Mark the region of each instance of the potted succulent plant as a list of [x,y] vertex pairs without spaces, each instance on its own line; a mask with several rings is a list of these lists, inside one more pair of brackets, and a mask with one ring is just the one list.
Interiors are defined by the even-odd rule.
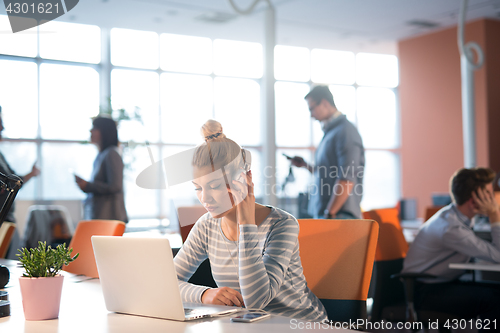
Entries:
[[62,290],[63,278],[59,273],[63,265],[67,265],[78,257],[78,253],[72,257],[71,255],[72,249],[67,249],[65,244],[59,245],[54,249],[45,242],[39,242],[38,247],[29,249],[25,248],[18,250],[21,254],[17,254],[20,262],[20,266],[26,270],[23,276],[19,278],[25,317],[26,320],[37,320],[54,319],[58,317],[61,294]]

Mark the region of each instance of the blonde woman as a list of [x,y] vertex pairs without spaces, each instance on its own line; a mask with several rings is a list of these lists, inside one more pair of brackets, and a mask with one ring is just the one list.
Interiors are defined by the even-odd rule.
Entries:
[[[252,172],[248,169],[250,157],[248,152],[224,135],[221,124],[213,120],[209,120],[202,126],[202,132],[205,142],[195,148],[192,163],[194,175],[193,186],[199,200],[208,212],[197,221],[184,244],[175,258],[175,262],[183,301],[261,309],[271,313],[304,320],[322,321],[328,318],[322,304],[307,286],[303,273],[299,252],[298,236],[299,228],[297,220],[290,214],[278,208],[262,205],[255,202]],[[219,288],[209,288],[192,284],[186,282],[206,257],[210,260],[213,276]]]

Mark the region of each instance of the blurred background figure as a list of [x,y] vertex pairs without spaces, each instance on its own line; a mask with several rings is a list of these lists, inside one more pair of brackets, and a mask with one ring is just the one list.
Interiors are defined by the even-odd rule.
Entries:
[[[3,154],[0,151],[0,172],[6,175],[14,174],[18,174],[14,171],[12,169],[7,162]],[[40,170],[36,166],[36,162],[32,168],[31,172],[23,176],[20,176],[25,184],[28,181],[33,177],[40,175]],[[8,214],[6,216],[5,221],[11,222],[15,223],[14,213],[15,203],[13,203]],[[3,205],[7,197],[8,193],[3,190],[0,190],[0,205]],[[2,120],[1,105],[0,108],[0,141],[2,138],[2,132],[4,129]],[[0,225],[4,222],[0,221]]]
[[[11,259],[18,259],[15,255],[17,253],[17,249],[20,242],[19,232],[16,228],[10,244],[9,249],[7,252],[6,258]],[[3,154],[0,151],[0,172],[6,175],[17,174],[9,165],[6,160]],[[36,166],[36,162],[32,168],[31,172],[23,176],[18,176],[22,178],[23,182],[25,183],[33,177],[40,175],[40,170]],[[15,223],[14,210],[15,212],[15,200],[5,218],[5,221]],[[0,207],[2,207],[8,196],[8,192],[4,190],[0,190]],[[2,118],[1,107],[0,105],[0,142],[2,139],[2,131],[4,130]],[[0,225],[4,222],[0,221]]]
[[[469,319],[479,317],[484,321],[488,320],[492,322],[500,317],[500,284],[475,282],[459,280],[466,271],[450,269],[450,263],[467,263],[473,258],[491,262],[500,263],[500,209],[494,195],[493,184],[496,174],[492,169],[479,167],[470,169],[462,168],[456,171],[450,180],[450,192],[453,202],[435,213],[420,229],[410,247],[404,262],[403,273],[431,274],[434,278],[419,278],[415,285],[415,307],[420,310],[442,312],[452,314],[463,319]],[[491,227],[491,243],[475,235],[473,219],[476,215],[488,216]]]
[[315,177],[315,187],[310,194],[309,209],[309,214],[315,218],[336,219],[361,219],[360,205],[363,192],[363,180],[365,161],[364,148],[361,137],[356,127],[337,109],[331,92],[328,86],[318,84],[305,97],[312,118],[320,122],[324,135],[315,153],[315,165],[309,164],[300,156],[291,157],[292,166],[307,168]]
[[93,121],[93,126],[91,130],[91,143],[95,144],[98,148],[99,152],[94,161],[92,174],[90,181],[86,181],[75,174],[75,180],[80,189],[84,192],[88,194],[84,202],[84,219],[102,219],[119,220],[124,222],[128,222],[124,201],[123,182],[123,173],[124,165],[118,147],[118,137],[116,124],[112,119],[104,117],[96,117]]

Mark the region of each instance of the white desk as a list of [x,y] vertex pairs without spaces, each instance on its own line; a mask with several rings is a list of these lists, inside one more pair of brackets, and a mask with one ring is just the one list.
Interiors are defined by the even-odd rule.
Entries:
[[471,270],[491,271],[495,271],[500,272],[500,264],[493,263],[487,262],[476,262],[474,263],[450,263],[449,266],[450,269]]
[[[273,316],[269,319],[253,323],[232,323],[229,316],[213,319],[206,319],[187,322],[183,322],[112,313],[106,310],[99,279],[88,279],[64,272],[65,278],[63,288],[59,318],[54,320],[38,321],[25,321],[24,316],[18,280],[23,271],[15,267],[14,261],[0,259],[0,264],[7,266],[11,273],[10,281],[5,290],[9,292],[9,299],[11,303],[11,316],[0,318],[0,332],[18,333],[89,333],[139,333],[144,332],[181,333],[206,333],[210,332],[231,333],[239,332],[250,333],[256,333],[271,332],[275,333],[303,331],[312,332],[326,331],[317,325],[315,329],[299,329],[299,325],[314,324],[301,321],[293,321],[289,318],[280,316]],[[339,329],[338,332],[355,332],[353,331]]]
[[423,223],[423,219],[418,219],[414,220],[403,220],[400,222],[403,232],[405,238],[408,243],[411,244],[415,238],[419,231],[419,230]]
[[415,219],[413,220],[401,220],[400,224],[403,229],[417,230],[424,224],[423,219]]

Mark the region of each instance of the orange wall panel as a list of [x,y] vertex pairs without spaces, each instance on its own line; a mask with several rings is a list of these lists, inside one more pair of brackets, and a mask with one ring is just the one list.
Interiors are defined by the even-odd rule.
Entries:
[[489,161],[490,165],[495,171],[500,172],[500,85],[500,21],[485,20],[485,64],[488,70],[486,81],[487,106],[488,110],[488,131],[489,151]]
[[[417,197],[419,216],[423,216],[425,207],[431,205],[431,195],[435,192],[448,192],[448,180],[455,170],[463,166],[463,146],[460,57],[457,42],[457,28],[455,27],[399,42],[400,82],[399,90],[400,98],[402,147],[401,152],[403,197]],[[490,124],[491,103],[488,102],[491,94],[491,80],[497,80],[500,74],[494,79],[490,78],[490,51],[496,56],[497,48],[489,44],[500,45],[499,32],[495,29],[500,29],[500,21],[480,20],[466,24],[466,42],[473,40],[487,50],[488,60],[483,67],[475,72],[476,137],[477,151],[477,165],[482,166],[490,166],[492,137],[500,136],[500,128],[493,133]],[[500,95],[497,81],[496,95]],[[499,57],[494,62],[497,67]],[[500,167],[500,155],[498,161]]]

